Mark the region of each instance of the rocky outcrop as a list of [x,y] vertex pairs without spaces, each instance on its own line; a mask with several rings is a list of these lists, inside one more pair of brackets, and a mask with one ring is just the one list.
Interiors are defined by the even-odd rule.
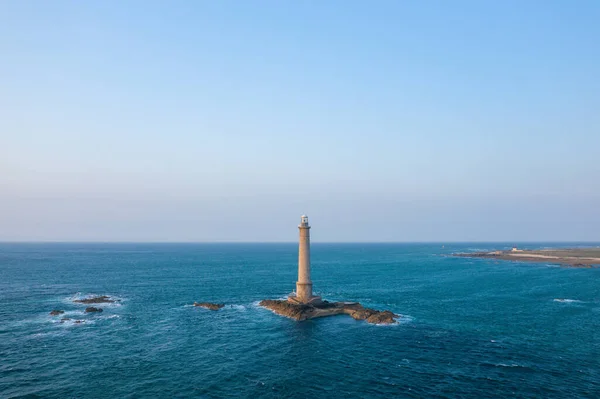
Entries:
[[109,303],[113,303],[116,301],[107,296],[104,295],[100,296],[82,299],[72,301],[76,303],[88,304]]
[[56,316],[64,313],[64,311],[62,310],[52,310],[49,314],[53,316]]
[[224,304],[220,303],[213,303],[205,302],[197,303],[199,302],[194,302],[193,306],[206,308],[207,309],[216,311],[224,307]]
[[397,318],[402,317],[389,311],[380,311],[364,307],[360,304],[355,302],[332,302],[324,301],[314,304],[295,304],[291,303],[286,300],[262,300],[259,305],[271,310],[276,313],[300,321],[314,318],[345,314],[350,316],[357,320],[364,320],[370,323],[377,324],[390,324],[395,323]]
[[92,307],[88,307],[85,309],[85,313],[102,312],[103,312],[103,309],[101,308]]
[[400,316],[398,316],[392,312],[390,311],[377,311],[377,312],[373,314],[366,319],[368,323],[379,324],[391,324],[395,322],[396,321],[395,319]]
[[259,305],[271,310],[280,315],[292,318],[296,320],[305,320],[315,315],[316,309],[314,306],[295,304],[293,304],[285,300],[262,300]]

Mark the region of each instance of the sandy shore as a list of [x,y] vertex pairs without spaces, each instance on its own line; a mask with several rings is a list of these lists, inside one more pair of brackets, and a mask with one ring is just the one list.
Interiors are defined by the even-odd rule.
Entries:
[[454,254],[453,256],[476,258],[483,258],[503,260],[533,262],[553,263],[571,267],[597,267],[600,263],[600,248],[567,248],[563,249],[524,250],[497,251],[487,252],[464,253]]

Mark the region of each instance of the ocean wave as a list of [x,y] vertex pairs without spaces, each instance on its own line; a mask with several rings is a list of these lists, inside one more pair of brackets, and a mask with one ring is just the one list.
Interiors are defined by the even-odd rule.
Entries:
[[554,302],[571,303],[582,303],[583,301],[575,299],[569,299],[557,298],[553,300]]
[[102,316],[96,317],[99,319],[104,320],[117,319],[121,317],[120,315],[105,315],[107,316]]
[[81,310],[67,310],[57,316],[49,316],[52,317],[54,319],[59,319],[63,317],[76,316],[83,316],[86,314],[85,311]]
[[366,323],[365,321],[365,324],[369,326],[382,327],[397,327],[401,325],[402,324],[398,321],[397,321],[393,323]]
[[243,311],[246,311],[247,309],[247,307],[243,305],[235,304],[231,305],[225,308],[231,309]]
[[499,367],[505,367],[512,368],[519,367],[523,368],[528,367],[519,364],[513,363],[514,364],[497,363],[499,364],[494,364],[494,366]]
[[68,320],[59,320],[53,321],[53,323],[61,327],[76,327],[86,325],[95,324],[95,320],[89,319],[72,319]]
[[530,369],[531,367],[527,365],[516,363],[498,363],[486,362],[482,362],[481,365],[484,366],[492,368],[511,368],[518,369],[516,368],[523,369]]

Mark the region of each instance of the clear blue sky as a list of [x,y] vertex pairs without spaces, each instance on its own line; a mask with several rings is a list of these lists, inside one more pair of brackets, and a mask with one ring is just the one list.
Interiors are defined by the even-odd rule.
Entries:
[[137,241],[295,241],[300,214],[310,215],[315,241],[352,241],[577,240],[600,241],[600,1],[550,1],[51,1],[0,1],[0,240]]

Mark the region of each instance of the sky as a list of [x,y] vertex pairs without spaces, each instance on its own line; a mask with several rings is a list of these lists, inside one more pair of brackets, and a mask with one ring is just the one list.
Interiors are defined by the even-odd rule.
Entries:
[[10,1],[0,1],[0,241],[193,241],[295,241],[300,214],[309,215],[313,242],[421,241],[600,241],[600,2],[595,0],[419,1],[130,1]]

